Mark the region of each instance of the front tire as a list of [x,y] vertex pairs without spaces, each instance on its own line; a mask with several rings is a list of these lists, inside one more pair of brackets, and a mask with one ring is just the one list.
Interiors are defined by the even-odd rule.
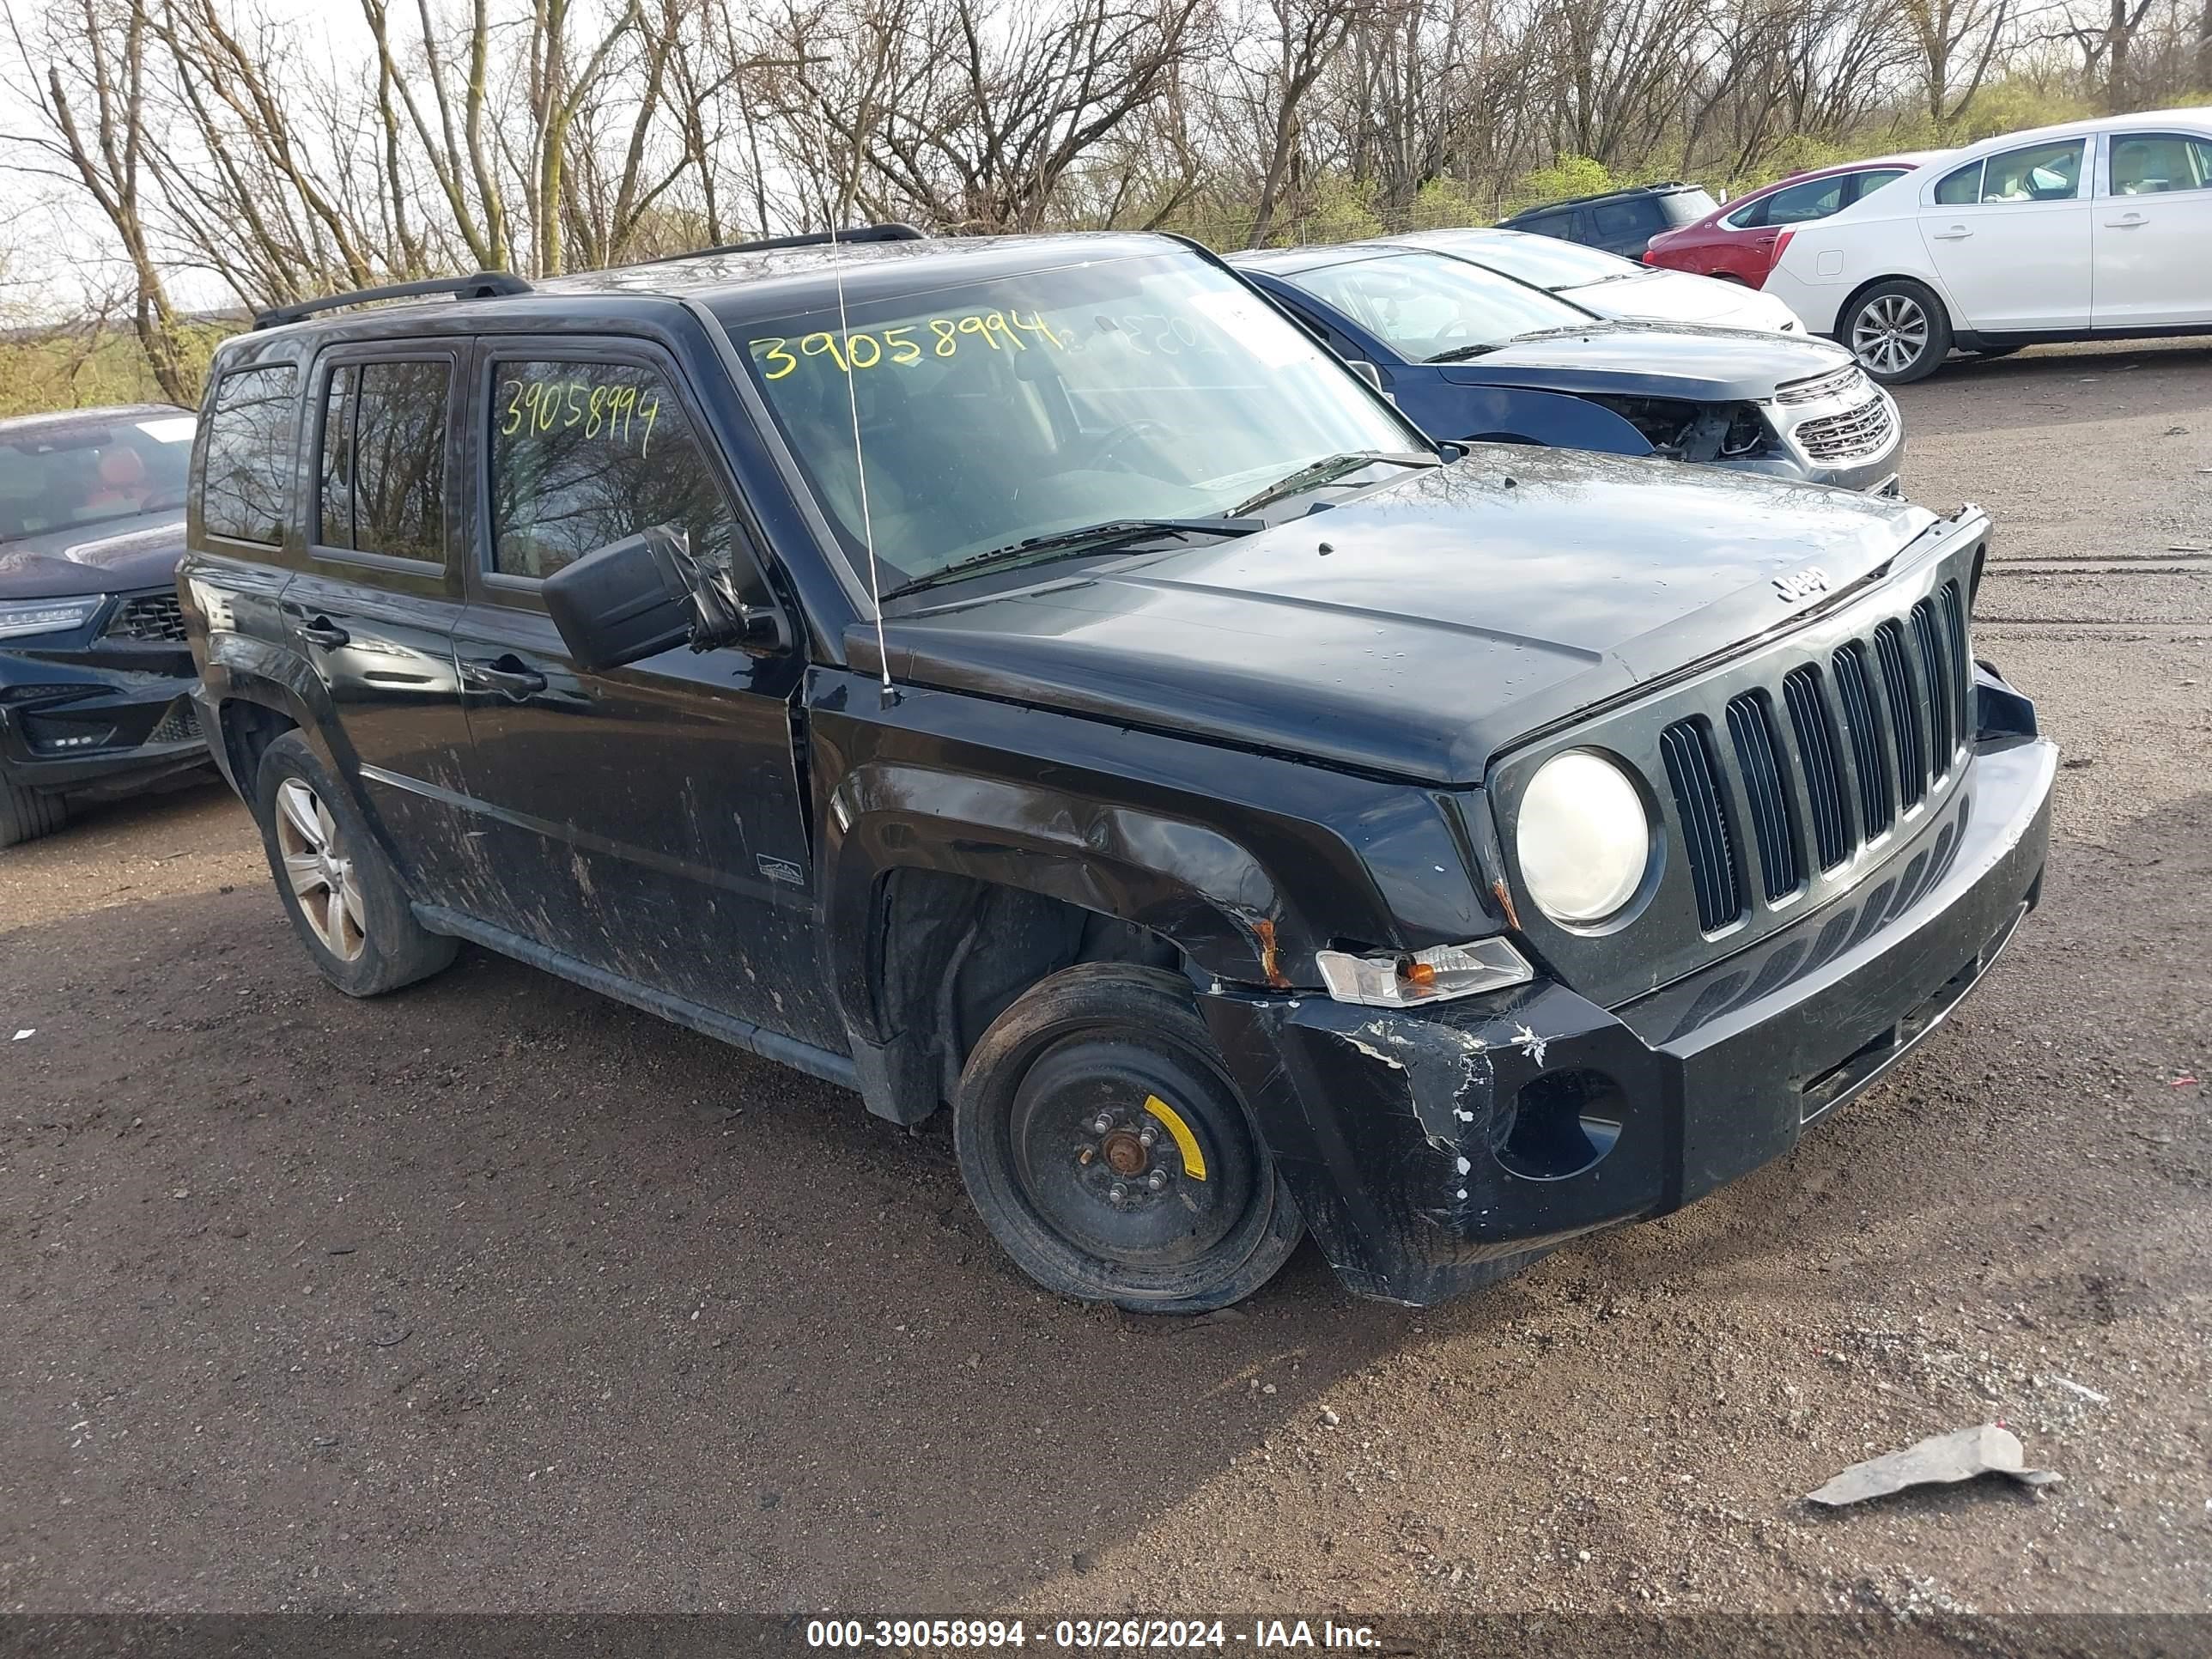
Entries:
[[54,833],[67,823],[69,813],[67,801],[60,795],[21,787],[6,779],[0,777],[0,847],[10,846]]
[[268,859],[284,908],[319,971],[338,989],[356,998],[378,995],[433,975],[452,963],[458,948],[456,940],[430,933],[415,919],[401,884],[346,793],[299,733],[289,732],[268,745],[256,776],[256,812]]
[[1257,1291],[1286,1261],[1304,1232],[1298,1212],[1181,979],[1163,971],[1110,963],[1067,968],[1034,986],[994,1021],[968,1060],[953,1106],[956,1149],[967,1191],[996,1238],[1024,1271],[1048,1290],[1138,1312],[1199,1313],[1226,1306]]
[[1898,277],[1875,283],[1855,299],[1841,320],[1840,337],[1869,375],[1880,383],[1891,386],[1918,381],[1936,371],[1951,349],[1953,331],[1942,301],[1923,283]]

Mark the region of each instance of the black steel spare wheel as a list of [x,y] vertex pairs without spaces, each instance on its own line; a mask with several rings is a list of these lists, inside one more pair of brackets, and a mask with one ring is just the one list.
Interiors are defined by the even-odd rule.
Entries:
[[1296,1212],[1182,983],[1170,974],[1116,964],[1085,964],[1054,975],[1035,987],[996,1020],[970,1057],[955,1107],[956,1142],[969,1193],[996,1237],[1024,1270],[1050,1289],[1137,1310],[1196,1312],[1228,1304],[1264,1285],[1294,1248],[1301,1230]]

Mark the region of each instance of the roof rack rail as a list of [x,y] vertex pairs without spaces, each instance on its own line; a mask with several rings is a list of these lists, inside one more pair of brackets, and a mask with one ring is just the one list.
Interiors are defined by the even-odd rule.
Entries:
[[363,289],[300,301],[262,311],[255,315],[251,327],[258,330],[289,324],[320,312],[387,300],[449,295],[458,299],[482,299],[533,292],[532,284],[519,276],[504,272],[480,271],[466,276],[437,278]]
[[1607,190],[1539,203],[1518,210],[1508,218],[1517,218],[1528,214],[1579,205],[1614,197],[1643,192],[1656,192],[1699,187],[1687,181],[1679,180],[1661,180],[1613,187]]
[[817,232],[715,245],[639,262],[646,265],[683,259],[725,254],[851,243],[869,243],[927,240],[927,234],[915,225],[901,222],[886,222],[831,232]]

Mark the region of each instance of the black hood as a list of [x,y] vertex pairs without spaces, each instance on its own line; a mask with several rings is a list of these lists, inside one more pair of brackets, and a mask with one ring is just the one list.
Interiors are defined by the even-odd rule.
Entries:
[[[928,610],[885,622],[892,675],[902,682],[1066,709],[1103,720],[1297,756],[1343,768],[1439,783],[1479,782],[1492,755],[1521,737],[1787,623],[1801,613],[1778,595],[1775,579],[1818,564],[1837,595],[1867,578],[1937,520],[1923,508],[1850,492],[1671,463],[1507,446],[1479,446],[1464,462],[1408,476],[1332,510],[1302,516],[1243,539],[1120,559],[1077,573],[1048,564],[1026,586],[963,599],[955,586]],[[854,665],[876,672],[873,629],[856,627],[847,640]]]
[[1759,331],[1626,323],[1546,331],[1522,337],[1465,362],[1443,366],[1445,378],[1455,383],[1685,398],[1699,402],[1755,400],[1771,397],[1778,386],[1846,368],[1854,360],[1846,349],[1828,341]]
[[185,548],[185,523],[180,513],[172,511],[94,523],[0,543],[0,599],[35,599],[78,594],[122,592],[170,585]]

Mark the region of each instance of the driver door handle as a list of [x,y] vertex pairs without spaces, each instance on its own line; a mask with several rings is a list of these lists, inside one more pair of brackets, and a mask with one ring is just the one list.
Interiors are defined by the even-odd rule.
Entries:
[[2109,228],[2137,228],[2148,222],[2147,216],[2131,211],[2123,217],[2105,221]]
[[491,661],[465,660],[460,664],[460,677],[465,687],[472,690],[496,693],[519,702],[547,687],[546,676],[525,665],[511,653]]
[[1958,240],[1970,239],[1973,234],[1972,230],[1963,226],[1954,225],[1946,231],[1930,233],[1935,240]]
[[345,647],[351,641],[346,630],[331,623],[327,617],[318,616],[312,621],[303,624],[298,629],[299,636],[307,642],[324,648],[336,650]]

